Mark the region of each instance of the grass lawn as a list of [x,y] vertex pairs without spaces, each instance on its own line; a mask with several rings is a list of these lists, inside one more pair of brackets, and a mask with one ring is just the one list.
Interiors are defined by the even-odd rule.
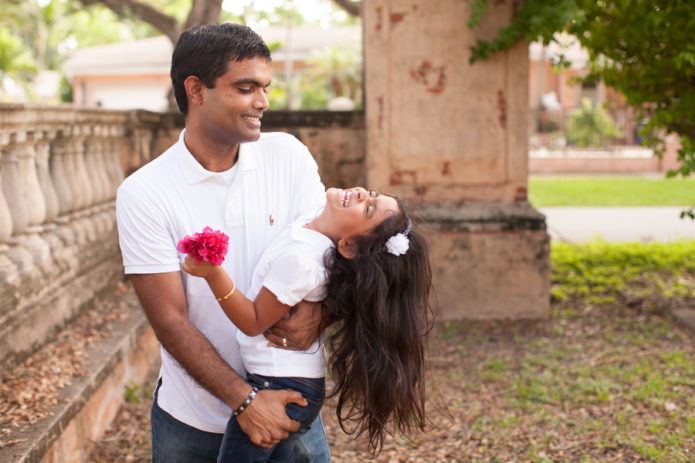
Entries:
[[563,176],[552,177],[538,176],[530,176],[529,181],[529,200],[535,207],[562,206],[692,206],[695,202],[695,178],[673,178],[669,179],[640,177],[605,177],[601,176],[589,177]]

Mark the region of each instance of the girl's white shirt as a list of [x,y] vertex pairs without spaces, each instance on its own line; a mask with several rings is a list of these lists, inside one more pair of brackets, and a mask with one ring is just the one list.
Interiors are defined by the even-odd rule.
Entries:
[[[325,298],[327,278],[324,262],[324,256],[328,250],[334,247],[332,240],[323,234],[303,227],[305,220],[300,220],[289,226],[273,241],[260,258],[253,275],[247,297],[253,300],[264,286],[274,294],[280,302],[292,307],[302,300],[313,301],[320,301]],[[267,339],[262,335],[250,337],[239,330],[236,335],[245,368],[248,372],[267,376],[320,378],[325,376],[325,359],[321,342],[317,340],[307,351],[296,351],[269,347]]]

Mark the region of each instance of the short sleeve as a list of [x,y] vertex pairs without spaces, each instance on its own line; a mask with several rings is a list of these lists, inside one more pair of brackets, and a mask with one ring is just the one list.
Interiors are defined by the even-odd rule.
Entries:
[[274,260],[263,281],[263,285],[275,295],[279,302],[292,307],[302,300],[317,301],[323,300],[325,296],[325,268],[310,257],[295,252],[290,254],[283,255]]
[[124,183],[118,190],[116,205],[117,224],[121,251],[126,274],[143,274],[171,272],[180,270],[180,264],[176,245],[167,226],[162,212],[153,205],[154,201],[133,183]]

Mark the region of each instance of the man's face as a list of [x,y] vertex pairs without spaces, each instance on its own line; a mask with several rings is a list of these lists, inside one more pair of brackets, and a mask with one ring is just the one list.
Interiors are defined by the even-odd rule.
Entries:
[[241,143],[255,141],[260,137],[261,119],[262,114],[268,107],[267,91],[271,81],[271,70],[270,63],[263,58],[250,58],[237,62],[232,59],[229,63],[227,72],[217,79],[214,88],[210,89],[203,85],[203,103],[201,107],[201,120],[209,136],[227,143]]

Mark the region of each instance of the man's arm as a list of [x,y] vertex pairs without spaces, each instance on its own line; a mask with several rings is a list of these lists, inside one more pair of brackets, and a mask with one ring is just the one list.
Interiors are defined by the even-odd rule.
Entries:
[[[323,319],[323,312],[321,302],[301,301],[288,312],[289,316],[281,319],[269,329],[264,332],[264,336],[269,340],[271,346],[281,348],[292,350],[308,350],[323,330],[328,324]],[[287,341],[285,345],[283,339]]]
[[[187,318],[185,296],[179,272],[131,275],[131,279],[139,300],[158,339],[164,347],[183,367],[191,376],[210,392],[233,408],[237,407],[244,401],[251,391],[251,387],[223,360],[210,342]],[[255,445],[268,448],[298,429],[299,423],[288,418],[285,412],[285,406],[291,402],[301,405],[307,405],[300,393],[291,391],[260,391],[251,404],[238,418],[241,427]]]

